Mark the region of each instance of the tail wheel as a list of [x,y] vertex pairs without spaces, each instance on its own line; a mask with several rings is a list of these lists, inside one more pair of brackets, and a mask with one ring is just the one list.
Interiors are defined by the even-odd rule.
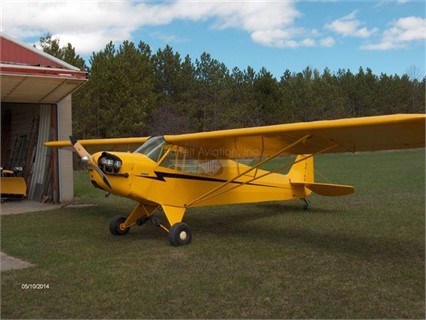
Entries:
[[122,216],[114,216],[111,220],[110,224],[109,225],[109,229],[112,235],[123,235],[127,234],[130,228],[131,227],[124,228],[124,229],[120,227],[126,220],[126,217]]
[[309,210],[310,206],[310,204],[308,200],[304,198],[301,198],[301,201],[305,202],[304,203],[303,211],[304,209],[305,211]]
[[176,223],[170,228],[169,233],[169,239],[170,243],[174,246],[177,246],[186,245],[190,243],[192,238],[192,232],[189,226],[184,223]]

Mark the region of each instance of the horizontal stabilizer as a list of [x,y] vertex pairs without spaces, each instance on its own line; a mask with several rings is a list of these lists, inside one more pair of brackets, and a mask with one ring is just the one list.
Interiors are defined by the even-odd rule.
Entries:
[[331,184],[319,183],[297,182],[291,182],[291,185],[298,186],[303,186],[307,188],[313,192],[323,196],[342,196],[352,194],[355,190],[353,186],[343,185]]

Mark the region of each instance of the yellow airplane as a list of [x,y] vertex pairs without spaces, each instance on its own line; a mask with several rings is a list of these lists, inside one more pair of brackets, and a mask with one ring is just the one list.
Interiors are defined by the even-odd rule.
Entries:
[[[135,138],[77,140],[71,136],[69,141],[55,141],[44,143],[49,147],[73,148],[88,166],[90,179],[94,186],[107,192],[135,200],[138,204],[128,217],[116,216],[111,220],[109,228],[112,235],[125,235],[133,225],[141,225],[149,220],[168,232],[170,243],[175,246],[185,245],[191,242],[192,235],[190,227],[182,222],[186,208],[203,206],[303,199],[308,207],[306,199],[312,192],[325,196],[339,196],[351,194],[354,190],[353,186],[319,183],[315,183],[313,157],[319,154],[384,150],[421,148],[425,147],[425,114],[404,114],[277,125],[186,134]],[[161,208],[170,224],[164,226],[153,214]],[[268,171],[261,168],[268,163],[276,166]],[[287,156],[296,155],[295,159],[289,163]],[[288,173],[282,174],[283,169]]]

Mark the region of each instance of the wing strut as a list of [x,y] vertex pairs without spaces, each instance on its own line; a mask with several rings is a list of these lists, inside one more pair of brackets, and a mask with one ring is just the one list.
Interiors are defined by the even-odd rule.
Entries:
[[258,163],[254,166],[244,171],[233,178],[227,181],[215,188],[209,191],[185,205],[185,207],[188,207],[203,200],[208,196],[220,189],[224,187],[233,182],[242,176],[256,169],[262,165],[268,162],[282,154],[282,153],[298,144],[303,142],[310,137],[312,136],[310,135],[306,135],[301,138],[290,144],[284,147],[277,152],[270,156],[264,160]]
[[[247,181],[232,187],[232,188],[228,189],[212,195],[210,194],[220,188],[216,188],[216,190],[211,191],[196,200],[191,202],[190,205],[213,198],[242,186],[269,175],[290,167],[296,164],[319,154],[329,151],[338,146],[339,145],[335,144],[318,151],[317,153],[308,155],[300,159],[289,164],[282,165],[272,170],[257,177],[255,177]],[[231,180],[233,181],[239,177],[239,176]],[[222,187],[223,185],[219,186]],[[269,161],[273,159],[268,160]],[[254,166],[253,169],[255,168]]]

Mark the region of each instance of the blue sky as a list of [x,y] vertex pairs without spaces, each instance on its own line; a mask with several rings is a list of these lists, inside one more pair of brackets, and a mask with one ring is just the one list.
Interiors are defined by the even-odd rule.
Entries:
[[[2,4],[2,31],[29,43],[34,43],[43,33],[50,32],[64,44],[71,42],[78,52],[88,60],[91,52],[101,50],[109,40],[119,43],[124,40],[143,41],[149,44],[154,51],[168,44],[183,56],[189,54],[193,61],[205,51],[224,63],[231,69],[236,66],[244,70],[248,65],[258,70],[263,66],[279,78],[286,69],[297,72],[308,66],[322,70],[327,66],[332,72],[341,69],[349,69],[356,72],[360,66],[372,68],[374,73],[403,74],[410,68],[418,76],[425,76],[425,50],[426,32],[425,1],[359,1],[355,2],[331,1],[206,1],[202,2],[183,0],[163,2],[153,1],[148,2],[130,1],[112,2],[80,1],[63,1],[51,3],[46,1],[30,2],[4,0]],[[21,12],[18,16],[11,12]]]

